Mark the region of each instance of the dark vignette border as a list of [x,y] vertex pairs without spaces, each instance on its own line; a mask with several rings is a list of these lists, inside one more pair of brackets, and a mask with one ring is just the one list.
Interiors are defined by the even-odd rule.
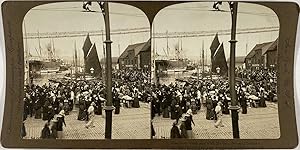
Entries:
[[[272,9],[278,16],[280,25],[278,50],[278,95],[279,103],[278,107],[281,137],[278,139],[260,139],[252,140],[234,139],[192,140],[184,139],[174,140],[153,140],[99,140],[22,140],[20,134],[22,120],[23,92],[24,79],[23,75],[24,71],[24,56],[22,30],[22,25],[23,19],[28,11],[32,8],[39,5],[58,2],[81,2],[81,0],[49,1],[34,1],[24,0],[22,1],[6,1],[2,3],[2,9],[4,30],[6,54],[6,93],[4,114],[1,138],[1,142],[4,147],[11,148],[198,148],[252,148],[295,148],[298,144],[298,139],[296,123],[295,108],[293,74],[296,37],[299,10],[299,6],[295,3],[287,2],[250,2],[265,6]],[[165,7],[174,4],[198,0],[174,1],[125,1],[109,0],[111,1],[130,5],[141,9],[146,15],[151,25],[156,14]]]

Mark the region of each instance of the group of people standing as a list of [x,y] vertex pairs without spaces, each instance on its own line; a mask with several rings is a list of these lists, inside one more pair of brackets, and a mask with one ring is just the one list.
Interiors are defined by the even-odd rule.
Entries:
[[[78,111],[77,120],[84,121],[86,122],[85,128],[90,128],[95,127],[93,123],[96,115],[102,115],[103,110],[106,100],[106,88],[102,80],[79,81],[65,80],[58,80],[58,82],[50,83],[42,85],[42,86],[35,84],[25,86],[23,120],[26,121],[27,117],[32,117],[46,121],[44,128],[42,132],[41,138],[62,138],[60,132],[56,133],[55,131],[63,131],[60,120],[63,120],[63,124],[65,124],[64,119],[60,119],[70,114],[74,107],[78,107]],[[149,102],[145,96],[147,96],[146,87],[149,87],[147,78],[141,75],[141,73],[130,73],[122,71],[122,73],[118,72],[115,72],[113,83],[113,105],[115,108],[115,114],[120,114],[121,103],[125,107],[140,108],[140,101]],[[25,124],[23,122],[23,129],[22,137],[26,136]],[[139,79],[139,81],[133,82],[132,79]]]
[[[161,116],[164,118],[171,118],[174,122],[171,131],[171,138],[192,138],[192,124],[195,125],[192,116],[196,114],[202,109],[206,109],[206,114],[205,118],[208,120],[215,120],[214,127],[223,127],[222,118],[223,114],[230,114],[228,107],[231,101],[230,96],[229,83],[226,78],[221,77],[216,80],[209,79],[197,81],[181,83],[172,83],[168,85],[162,84],[152,84],[149,82],[148,73],[132,70],[121,70],[113,72],[112,97],[115,110],[115,114],[119,114],[122,106],[127,107],[140,108],[140,102],[151,103],[151,116],[152,120],[156,116]],[[102,115],[103,110],[106,100],[106,88],[103,82],[98,80],[84,81],[74,81],[68,80],[68,81],[52,84],[45,84],[41,86],[37,85],[26,86],[24,100],[24,121],[28,116],[47,121],[43,130],[41,138],[62,138],[63,125],[65,125],[64,117],[70,113],[78,105],[78,113],[77,120],[86,121],[85,128],[90,128],[94,127],[94,120],[96,115]],[[276,101],[276,84],[272,82],[270,83],[265,80],[257,80],[256,76],[247,80],[242,80],[241,82],[237,82],[236,87],[238,104],[241,106],[243,115],[247,113],[247,107],[266,107],[265,100]],[[242,76],[252,76],[244,72]]]
[[[222,120],[222,115],[230,115],[229,106],[231,102],[230,88],[228,78],[224,77],[220,77],[216,79],[207,78],[199,81],[192,80],[194,81],[176,82],[175,84],[171,83],[170,85],[159,85],[151,89],[154,89],[152,95],[152,119],[156,116],[162,115],[163,118],[170,118],[176,120],[171,129],[171,138],[183,138],[187,136],[177,134],[177,127],[180,127],[184,119],[181,119],[187,114],[187,110],[190,110],[190,115],[196,114],[200,109],[205,108],[206,114],[205,118],[208,120],[214,120],[214,127],[218,128],[220,127],[224,127]],[[275,80],[276,76],[276,72],[269,72],[261,71],[262,75],[266,75],[266,78],[262,79],[253,75],[255,74],[244,74],[245,76],[249,75],[249,79],[245,80],[237,81],[235,86],[236,92],[236,96],[238,104],[241,108],[240,112],[243,114],[247,114],[247,108],[252,107],[267,107],[266,101],[275,102],[277,98],[276,95],[277,88]]]
[[190,109],[180,117],[180,119],[173,122],[173,127],[172,125],[170,137],[171,139],[180,138],[185,138],[192,139],[194,136],[192,130],[192,123],[195,127],[195,124],[193,120],[192,114],[192,110]]

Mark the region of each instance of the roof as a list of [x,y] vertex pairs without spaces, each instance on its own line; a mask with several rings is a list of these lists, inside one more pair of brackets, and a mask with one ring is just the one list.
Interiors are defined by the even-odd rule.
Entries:
[[128,46],[123,52],[120,56],[119,59],[122,58],[126,58],[128,54],[128,51],[133,50],[138,46],[143,43],[137,43],[139,44],[128,45]]
[[[244,63],[244,61],[246,57],[244,56],[236,56],[235,58],[235,62],[238,63]],[[229,63],[230,62],[230,58],[228,58],[226,62]]]
[[144,45],[142,49],[141,49],[139,53],[141,52],[152,51],[150,50],[151,44],[151,39],[149,39]]
[[265,44],[262,48],[262,54],[264,54],[269,48],[273,43],[274,42],[269,42]]
[[151,46],[150,42],[151,42],[150,38],[147,42],[132,44],[134,45],[128,45],[128,46],[120,56],[119,59],[122,58],[126,58],[128,54],[128,51],[133,50],[134,50],[135,56],[137,55],[142,51],[146,51],[149,49],[147,48]]
[[262,51],[262,54],[265,54],[266,52],[273,51],[277,50],[278,41],[278,37],[276,40],[272,42],[268,48]]
[[250,51],[246,57],[246,60],[248,58],[252,58],[256,53],[256,51],[261,50],[262,50],[262,52],[267,50],[272,44],[274,42],[265,42],[267,43],[256,44],[254,48]]
[[[118,62],[118,57],[112,57],[112,62],[113,64]],[[105,64],[105,58],[102,58],[100,61],[101,64]]]

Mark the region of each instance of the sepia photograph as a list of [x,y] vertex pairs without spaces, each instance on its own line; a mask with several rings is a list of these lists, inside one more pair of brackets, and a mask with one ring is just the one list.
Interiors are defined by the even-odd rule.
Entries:
[[4,43],[0,44],[3,48],[3,71],[4,77],[2,81],[3,105],[3,121],[1,128],[1,145],[6,148],[64,148],[87,149],[92,148],[117,149],[132,148],[143,149],[147,148],[156,149],[217,149],[294,148],[298,146],[297,122],[296,116],[297,112],[297,86],[295,79],[297,75],[297,35],[299,12],[299,6],[294,2],[255,1],[251,2],[225,1],[72,1],[28,1],[6,1],[1,4]]
[[152,88],[151,125],[153,139],[231,139],[235,138],[246,139],[280,139],[280,132],[277,97],[277,51],[279,28],[279,22],[276,14],[269,8],[255,4],[239,2],[238,4],[230,2],[189,2],[166,7],[158,12],[153,22],[152,54],[155,65],[151,76],[154,84]]
[[[150,70],[151,52],[150,27],[148,19],[142,11],[132,6],[116,3],[90,2],[63,2],[40,5],[29,10],[23,20],[24,68],[24,102],[23,121],[21,135],[23,139],[77,139],[81,140],[90,139],[151,139],[150,121],[151,107],[148,95],[150,86]],[[112,86],[111,90],[107,89],[106,84]],[[111,73],[111,77],[105,76]],[[107,64],[111,60],[111,65]]]

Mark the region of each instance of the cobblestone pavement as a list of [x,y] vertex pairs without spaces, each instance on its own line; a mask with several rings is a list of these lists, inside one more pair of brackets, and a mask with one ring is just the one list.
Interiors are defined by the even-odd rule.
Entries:
[[[276,139],[280,137],[280,131],[277,104],[267,102],[267,108],[248,108],[248,113],[246,114],[239,113],[239,123],[240,139]],[[195,139],[232,139],[232,124],[231,115],[223,115],[223,121],[224,127],[214,128],[214,121],[205,119],[206,112],[206,108],[202,108],[197,114],[193,115],[193,119],[195,123],[195,127],[192,124],[194,136]],[[153,121],[154,131],[155,129],[156,134],[155,138],[170,138],[170,132],[172,125],[174,121],[169,118],[162,118],[162,116],[156,116]]]
[[[148,104],[140,102],[140,108],[120,108],[120,114],[117,115],[113,114],[112,129],[112,139],[150,139],[150,108]],[[64,139],[104,139],[105,127],[105,112],[103,111],[102,115],[96,115],[94,123],[95,128],[88,128],[90,129],[85,128],[86,122],[77,120],[78,109],[74,109],[70,114],[65,117],[66,125],[63,130],[64,130]],[[40,137],[42,128],[44,127],[45,121],[28,117],[28,118],[25,122],[25,126],[27,134],[26,139],[38,138]]]

